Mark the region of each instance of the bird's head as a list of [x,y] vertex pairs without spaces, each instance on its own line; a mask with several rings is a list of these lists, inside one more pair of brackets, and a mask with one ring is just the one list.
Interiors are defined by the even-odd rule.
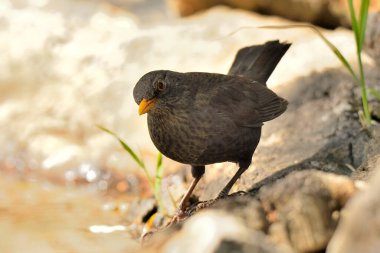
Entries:
[[180,85],[181,81],[181,73],[163,70],[159,70],[157,71],[153,71],[146,74],[142,77],[140,79],[135,86],[133,92],[134,100],[139,106],[138,111],[140,115],[150,112],[155,112],[167,110],[173,107],[178,107],[181,102],[181,97],[184,91],[184,87]]

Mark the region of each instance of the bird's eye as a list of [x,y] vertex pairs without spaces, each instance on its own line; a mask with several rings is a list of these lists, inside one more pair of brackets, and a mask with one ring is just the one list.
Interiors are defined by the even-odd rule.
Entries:
[[158,80],[156,83],[156,86],[158,91],[162,91],[166,89],[166,83],[163,81],[162,80]]

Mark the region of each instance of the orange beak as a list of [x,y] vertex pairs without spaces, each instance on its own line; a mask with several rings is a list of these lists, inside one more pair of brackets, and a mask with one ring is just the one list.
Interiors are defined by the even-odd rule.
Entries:
[[148,110],[151,110],[155,105],[155,99],[148,100],[144,99],[140,102],[138,111],[139,115],[145,114],[146,113],[150,111]]

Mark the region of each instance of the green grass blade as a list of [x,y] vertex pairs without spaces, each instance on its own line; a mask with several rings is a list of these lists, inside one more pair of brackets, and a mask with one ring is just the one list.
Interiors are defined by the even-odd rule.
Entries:
[[156,171],[154,183],[154,191],[155,197],[159,206],[161,210],[165,216],[168,216],[168,213],[162,201],[161,194],[162,179],[163,173],[162,154],[159,152],[157,156],[156,167]]
[[367,94],[367,89],[365,79],[365,75],[361,55],[362,48],[364,43],[366,26],[367,22],[369,5],[369,0],[362,0],[360,9],[359,20],[356,18],[354,9],[353,0],[349,0],[350,13],[352,21],[352,25],[355,35],[357,51],[357,55],[359,68],[360,77],[359,82],[361,89],[361,94],[364,114],[365,120],[367,126],[371,125],[371,118],[370,109],[368,105]]
[[272,29],[282,29],[303,28],[308,28],[314,31],[324,42],[336,56],[351,74],[358,82],[358,78],[350,64],[349,64],[347,60],[338,49],[338,48],[329,41],[315,26],[307,24],[301,24],[299,25],[291,25],[271,26],[261,26],[257,28]]
[[375,89],[371,89],[370,92],[379,102],[380,100],[380,93],[378,93]]
[[359,51],[361,52],[364,43],[366,27],[367,23],[369,6],[370,1],[368,0],[362,0],[360,9],[359,22],[359,26],[358,24],[359,30]]
[[357,43],[357,47],[358,46],[360,45],[358,44],[360,40],[359,30],[358,23],[354,7],[353,0],[349,0],[348,2],[349,4],[349,8],[351,20],[352,28],[354,32],[355,36],[355,39]]
[[155,198],[160,208],[165,216],[168,216],[166,209],[162,202],[160,192],[163,170],[162,159],[162,155],[160,152],[157,157],[156,170],[155,180],[154,181],[148,172],[142,159],[134,152],[130,146],[126,144],[126,142],[121,139],[117,134],[110,130],[102,126],[98,125],[97,126],[98,128],[116,138],[121,145],[143,170],[146,175],[148,181]]
[[110,134],[116,138],[122,146],[136,162],[140,167],[145,168],[145,164],[144,163],[132,149],[115,133],[108,129],[104,127],[98,125],[97,127],[102,130]]
[[371,118],[370,109],[368,105],[367,92],[367,88],[366,84],[365,77],[364,69],[361,56],[361,52],[358,50],[357,52],[358,62],[360,74],[360,78],[359,82],[361,90],[361,94],[363,109],[365,118],[366,126],[370,126],[371,124]]
[[147,178],[149,183],[152,188],[153,191],[154,189],[154,183],[152,178],[149,174],[146,168],[143,160],[139,158],[137,154],[131,149],[129,145],[125,144],[127,143],[121,139],[117,134],[110,130],[102,126],[98,125],[97,126],[98,128],[107,133],[111,135],[115,138],[116,138],[123,148],[143,170],[146,175]]
[[158,193],[160,191],[161,187],[162,178],[163,174],[162,153],[161,155],[160,151],[157,156],[156,168],[155,183],[155,192]]

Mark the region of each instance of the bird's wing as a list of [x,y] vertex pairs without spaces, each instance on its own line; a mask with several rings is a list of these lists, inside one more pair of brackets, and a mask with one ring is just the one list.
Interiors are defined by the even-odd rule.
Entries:
[[262,126],[263,122],[271,120],[277,117],[285,111],[288,104],[286,100],[278,96],[272,91],[267,88],[263,85],[257,82],[239,81],[239,83],[226,83],[215,86],[215,89],[208,103],[215,113],[222,114],[233,120],[235,124],[245,127],[257,127]]

